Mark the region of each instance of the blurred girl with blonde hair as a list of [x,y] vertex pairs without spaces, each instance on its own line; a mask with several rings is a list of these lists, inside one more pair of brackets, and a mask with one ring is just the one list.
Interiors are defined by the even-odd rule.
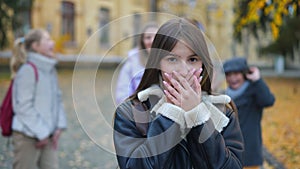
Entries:
[[57,62],[55,58],[54,49],[54,43],[48,32],[42,29],[33,29],[23,38],[16,40],[15,45],[14,54],[11,61],[11,66],[12,76],[14,77],[13,88],[13,95],[12,100],[14,113],[12,126],[13,134],[14,157],[13,168],[16,169],[31,169],[35,168],[44,169],[58,169],[58,156],[57,151],[58,141],[62,130],[66,128],[66,118],[61,96],[61,92],[58,83],[57,74],[55,66]]

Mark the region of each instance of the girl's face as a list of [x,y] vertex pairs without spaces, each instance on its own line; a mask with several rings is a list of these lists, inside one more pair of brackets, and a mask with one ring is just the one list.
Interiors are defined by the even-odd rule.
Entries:
[[54,42],[50,37],[49,33],[47,32],[43,32],[42,36],[39,42],[34,42],[33,44],[33,48],[36,52],[48,57],[52,57],[56,56],[54,54]]
[[242,72],[228,72],[230,73],[226,73],[226,78],[227,84],[228,84],[230,88],[235,90],[242,86],[242,85],[245,81],[244,76]]
[[201,58],[194,53],[184,42],[178,41],[177,43],[171,52],[160,61],[160,66],[162,73],[162,77],[164,81],[168,81],[164,74],[164,73],[168,73],[169,75],[173,75],[172,71],[175,71],[185,77],[188,73],[189,72],[193,70],[193,69],[198,70],[203,67],[202,66],[202,62]]
[[148,53],[150,53],[150,49],[152,45],[156,32],[157,34],[158,28],[152,27],[148,27],[150,28],[147,28],[143,35],[143,41],[145,48],[146,49]]

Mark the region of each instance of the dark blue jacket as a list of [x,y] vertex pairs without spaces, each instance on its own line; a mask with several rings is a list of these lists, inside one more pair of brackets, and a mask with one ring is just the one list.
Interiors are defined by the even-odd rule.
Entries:
[[255,82],[251,82],[245,92],[234,100],[235,103],[238,109],[238,113],[240,125],[243,134],[245,146],[244,158],[243,160],[245,166],[262,165],[263,161],[262,152],[262,140],[261,127],[261,123],[263,108],[274,105],[275,99],[273,95],[270,91],[268,87],[262,79]]
[[[207,169],[238,169],[242,167],[243,140],[239,125],[238,119],[233,111],[227,111],[226,115],[230,120],[229,124],[220,133],[214,129],[213,122],[209,120],[203,124],[192,128],[185,137],[181,137],[181,130],[179,125],[173,121],[159,114],[156,116],[146,111],[148,106],[142,106],[140,104],[133,106],[132,101],[127,101],[118,107],[115,114],[114,125],[114,142],[117,155],[118,164],[121,169]],[[146,119],[150,119],[148,123],[140,119]],[[207,136],[204,142],[200,140]],[[135,112],[133,108],[137,109]]]

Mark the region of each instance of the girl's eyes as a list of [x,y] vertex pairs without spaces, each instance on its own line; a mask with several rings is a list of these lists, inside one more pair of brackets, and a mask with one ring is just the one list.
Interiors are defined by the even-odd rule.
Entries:
[[[197,56],[193,56],[188,58],[187,57],[187,62],[193,63],[201,61],[201,59]],[[168,55],[170,56],[166,56],[166,60],[169,62],[177,62],[179,58],[176,56]]]
[[196,62],[200,60],[200,59],[196,57],[193,57],[189,59],[191,63],[192,62]]
[[144,39],[147,40],[151,39],[153,37],[149,36],[145,36]]
[[176,62],[177,60],[177,58],[173,57],[169,57],[166,59],[170,62]]

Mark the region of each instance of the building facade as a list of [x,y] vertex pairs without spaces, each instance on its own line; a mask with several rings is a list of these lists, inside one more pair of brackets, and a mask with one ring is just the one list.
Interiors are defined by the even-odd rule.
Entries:
[[[35,0],[31,11],[23,15],[24,19],[24,29],[35,28],[44,28],[48,30],[56,43],[56,48],[57,52],[68,55],[69,54],[75,55],[80,54],[88,56],[110,56],[125,57],[128,51],[136,44],[136,40],[135,36],[146,22],[155,19],[159,24],[172,17],[179,16],[195,19],[199,21],[203,30],[208,38],[214,46],[221,61],[232,57],[239,56],[247,57],[250,64],[265,66],[273,66],[273,58],[269,57],[259,57],[258,52],[259,46],[270,41],[267,35],[264,41],[259,42],[245,33],[245,42],[242,44],[236,43],[232,37],[234,16],[233,10],[234,0],[229,0],[225,1],[221,0],[54,0]],[[157,11],[151,14],[150,11]]]
[[[41,0],[37,1],[34,1],[33,9],[31,12],[31,24],[33,28],[44,28],[48,30],[56,42],[56,50],[61,53],[66,54],[75,54],[84,51],[86,55],[102,55],[114,46],[113,42],[124,39],[124,37],[140,27],[143,21],[142,20],[136,21],[128,19],[128,23],[121,22],[114,24],[113,26],[109,23],[123,16],[132,15],[149,11],[149,7],[148,2],[135,0],[126,1],[118,0],[58,0]],[[113,48],[110,54],[115,55],[121,55],[124,53],[120,52],[123,48],[127,48],[132,42],[128,42]]]

